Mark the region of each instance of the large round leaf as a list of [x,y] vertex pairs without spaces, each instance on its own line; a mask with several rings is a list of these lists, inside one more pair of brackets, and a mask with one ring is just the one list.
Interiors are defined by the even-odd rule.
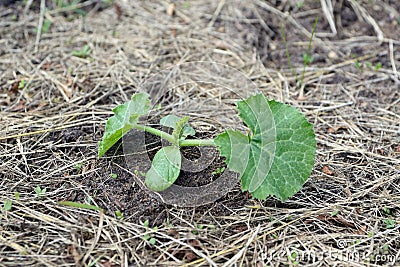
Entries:
[[261,93],[238,103],[238,108],[240,116],[253,133],[247,136],[237,131],[228,130],[216,137],[215,142],[219,147],[221,155],[225,156],[229,168],[241,173],[242,189],[250,191],[255,198],[262,199],[272,195],[278,197],[283,201],[292,196],[300,189],[310,175],[313,167],[316,147],[315,135],[312,126],[299,111],[292,107],[272,100],[268,101]]
[[168,146],[160,149],[153,158],[152,165],[146,175],[145,183],[148,188],[154,191],[164,191],[173,184],[178,177],[180,173],[181,161],[181,156],[179,148],[175,146]]

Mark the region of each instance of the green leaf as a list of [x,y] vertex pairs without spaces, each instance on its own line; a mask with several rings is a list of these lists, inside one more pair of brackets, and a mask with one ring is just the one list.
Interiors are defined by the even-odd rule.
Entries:
[[262,94],[258,94],[238,103],[238,108],[240,112],[240,116],[253,133],[247,136],[237,131],[228,130],[216,137],[215,142],[219,147],[221,155],[225,156],[229,168],[241,173],[242,189],[250,191],[255,198],[264,199],[271,195],[276,196],[283,201],[292,196],[301,188],[309,176],[313,167],[316,147],[315,135],[312,126],[299,111],[292,107],[272,100],[268,102]]
[[124,216],[123,212],[120,211],[120,210],[116,210],[118,211],[115,211],[115,216],[116,214],[117,219],[122,220]]
[[249,135],[245,135],[237,131],[228,130],[221,134],[215,139],[215,143],[219,146],[221,155],[226,156],[226,162],[229,168],[241,174],[242,189],[250,192],[254,192],[264,182],[273,162],[276,144],[275,140],[276,136],[273,115],[265,98],[262,94],[258,94],[243,101],[239,101],[237,105],[240,117],[250,129],[252,133]]
[[269,173],[263,184],[252,195],[259,199],[264,199],[269,195],[275,195],[284,201],[299,191],[310,175],[313,168],[316,148],[316,142],[315,135],[312,124],[307,121],[303,114],[291,106],[272,100],[268,102],[274,117],[276,129],[276,148],[274,160]]
[[40,188],[42,187],[38,186],[34,188],[34,190],[38,197],[43,197],[45,194],[47,189],[46,188],[42,189]]
[[156,241],[157,240],[153,237],[149,239],[149,243],[152,245],[155,245]]
[[92,52],[89,46],[90,45],[85,45],[82,49],[78,51],[79,50],[74,50],[72,53],[72,55],[78,57],[83,58],[87,58]]
[[50,27],[52,23],[49,19],[46,19],[43,23],[42,30],[41,28],[42,33],[46,33],[48,32]]
[[73,207],[77,208],[86,209],[102,211],[102,208],[93,205],[76,202],[70,201],[59,201],[58,204],[61,205]]
[[18,87],[18,89],[23,89],[25,86],[25,80],[23,79],[19,82]]
[[[177,123],[183,119],[175,115],[171,114],[164,117],[160,120],[160,124],[164,126],[176,129]],[[184,125],[184,127],[181,136],[184,140],[188,135],[194,136],[196,132],[195,131],[186,121]]]
[[5,201],[4,206],[4,210],[6,211],[10,211],[12,207],[12,200],[9,199]]
[[153,159],[151,168],[149,170],[146,174],[145,183],[148,188],[154,191],[162,191],[166,189],[172,185],[178,177],[180,172],[181,162],[181,155],[178,147],[174,146],[168,146],[160,149],[156,154]]
[[172,134],[177,144],[179,144],[179,142],[181,139],[183,135],[185,125],[186,125],[189,119],[189,117],[185,116],[187,117],[185,117],[181,119],[177,122],[176,123],[175,127]]
[[332,217],[336,216],[339,212],[339,210],[337,209],[333,211],[332,211],[331,215]]
[[98,148],[98,157],[100,157],[114,145],[123,135],[134,127],[137,123],[140,116],[147,114],[150,109],[150,104],[149,95],[145,93],[137,93],[139,94],[134,94],[129,102],[122,104],[118,106],[113,109],[114,116],[111,117],[107,120],[105,132],[102,139],[99,143]]
[[389,229],[394,228],[396,226],[396,222],[391,218],[387,218],[389,219],[385,219],[382,221],[386,224],[386,228]]

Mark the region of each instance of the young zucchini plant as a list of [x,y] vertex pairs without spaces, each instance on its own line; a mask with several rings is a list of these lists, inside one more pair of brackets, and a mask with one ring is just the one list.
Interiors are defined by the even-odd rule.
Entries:
[[188,136],[195,136],[195,131],[188,123],[189,117],[180,117],[173,115],[168,115],[160,120],[160,124],[173,129],[172,134],[139,123],[139,117],[148,114],[150,110],[150,98],[146,93],[137,93],[132,96],[130,101],[113,109],[114,116],[108,118],[104,135],[98,146],[98,156],[101,157],[108,150],[131,129],[143,130],[167,140],[171,144],[160,149],[155,155],[150,168],[145,175],[145,183],[148,188],[154,191],[164,191],[175,182],[180,174],[181,164],[181,157],[180,148],[186,146],[217,146],[221,156],[225,157],[228,168],[240,174],[241,183],[243,191],[249,191],[256,199],[265,199],[269,196],[275,196],[284,201],[299,191],[310,175],[313,167],[316,147],[316,142],[312,124],[308,122],[302,114],[291,106],[268,99],[262,94],[257,94],[236,103],[240,118],[246,124],[250,131],[245,134],[239,131],[230,129],[225,130],[214,139],[201,140],[197,139],[187,139]]

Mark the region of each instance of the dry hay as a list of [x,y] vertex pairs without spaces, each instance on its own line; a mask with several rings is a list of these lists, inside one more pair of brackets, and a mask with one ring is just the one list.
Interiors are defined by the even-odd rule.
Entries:
[[[78,6],[60,9],[51,0],[0,7],[0,128],[0,204],[12,199],[12,209],[5,212],[3,204],[0,225],[0,266],[74,266],[78,265],[103,266],[198,266],[256,266],[290,264],[320,266],[337,265],[362,266],[370,262],[370,266],[399,264],[400,254],[399,222],[400,202],[400,103],[399,78],[400,74],[399,5],[396,1],[305,1],[302,6],[293,1],[199,1],[177,2],[175,6],[163,1],[121,1],[109,6],[84,1]],[[125,101],[151,74],[176,64],[191,61],[214,61],[234,67],[245,73],[270,97],[293,105],[303,111],[315,126],[318,143],[315,170],[302,190],[284,204],[272,197],[263,202],[253,200],[237,188],[215,203],[201,207],[184,209],[161,204],[132,187],[132,175],[124,168],[120,154],[97,160],[97,145],[112,107]],[[305,70],[303,87],[296,85],[302,70],[302,57],[307,48],[313,21],[317,15],[319,20],[311,51],[315,59]],[[63,200],[82,202],[88,201],[105,209],[106,213],[58,205]],[[282,24],[295,72],[289,68],[280,30]],[[70,54],[88,44],[92,52],[88,58],[80,58]],[[38,186],[47,190],[44,197],[38,197],[33,190]],[[124,210],[124,220],[115,219],[115,210]],[[78,7],[86,10],[87,16],[81,17],[74,12]],[[47,20],[52,22],[48,32],[40,31]],[[159,229],[144,227],[146,218]],[[150,244],[146,236],[155,238],[155,245]],[[119,174],[116,179],[110,178],[110,173]]]

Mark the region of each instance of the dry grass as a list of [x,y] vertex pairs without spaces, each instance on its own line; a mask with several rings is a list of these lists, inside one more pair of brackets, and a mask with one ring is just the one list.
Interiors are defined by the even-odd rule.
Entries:
[[[89,5],[91,1],[82,1],[80,7],[87,8],[87,17],[80,17],[73,12],[77,5],[61,11],[48,1],[28,2],[29,6],[18,5],[0,8],[0,134],[0,204],[12,199],[12,208],[7,212],[1,205],[0,236],[0,266],[241,266],[290,265],[331,266],[398,265],[400,261],[400,107],[400,74],[399,3],[392,1],[305,1],[303,6],[296,5],[295,1],[270,1],[252,0],[245,4],[238,1],[201,1],[177,2],[173,15],[167,13],[170,3],[162,1],[121,1],[114,6]],[[130,187],[130,174],[112,158],[98,160],[96,147],[104,129],[104,123],[112,107],[127,100],[153,73],[177,64],[192,61],[214,61],[231,66],[245,73],[267,96],[291,104],[303,111],[315,126],[318,143],[316,163],[311,177],[301,191],[284,204],[273,198],[263,201],[251,200],[237,188],[217,203],[195,208],[180,208],[161,204],[150,198],[141,197],[137,200],[134,195],[115,196],[113,189]],[[295,85],[303,69],[302,55],[306,51],[313,21],[317,15],[319,20],[311,51],[315,60],[306,68],[302,89]],[[57,201],[68,200],[82,202],[89,200],[94,205],[104,208],[105,213],[59,205]],[[296,74],[289,67],[280,33],[282,24]],[[73,50],[80,50],[86,43],[92,51],[88,58],[72,57]],[[110,183],[109,172],[116,172],[126,180]],[[125,210],[124,220],[116,219],[113,212],[118,209]],[[47,190],[44,197],[38,197],[33,190],[38,186]],[[47,19],[52,22],[48,32],[40,32]],[[150,225],[158,230],[143,226],[145,218],[151,218]],[[146,235],[156,238],[152,246]],[[45,13],[45,4],[51,9]]]

